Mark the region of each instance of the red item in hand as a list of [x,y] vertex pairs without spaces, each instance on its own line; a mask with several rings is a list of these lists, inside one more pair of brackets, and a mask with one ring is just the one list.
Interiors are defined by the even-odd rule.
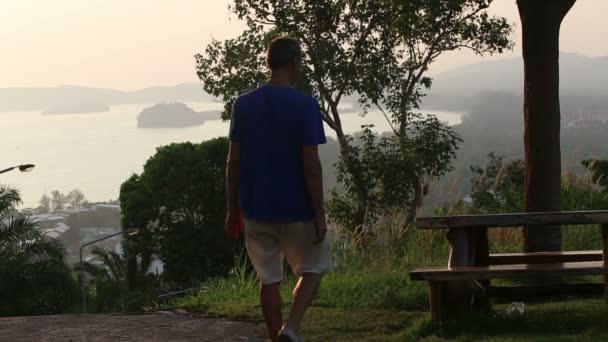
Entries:
[[235,215],[228,215],[226,221],[226,225],[225,229],[227,234],[230,239],[238,240],[240,236],[244,231],[244,222],[240,212]]

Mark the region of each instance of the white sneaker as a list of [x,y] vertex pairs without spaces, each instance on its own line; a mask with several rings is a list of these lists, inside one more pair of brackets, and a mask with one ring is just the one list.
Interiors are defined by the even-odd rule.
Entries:
[[295,332],[290,329],[286,329],[284,326],[280,331],[278,335],[278,341],[281,342],[303,342],[303,341]]

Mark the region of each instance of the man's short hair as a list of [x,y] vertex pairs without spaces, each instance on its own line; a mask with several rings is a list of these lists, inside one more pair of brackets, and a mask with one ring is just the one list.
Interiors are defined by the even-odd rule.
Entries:
[[301,62],[302,56],[301,49],[299,43],[294,39],[287,37],[279,37],[272,40],[269,44],[266,55],[266,60],[267,66],[271,69],[281,68],[286,66],[295,59]]

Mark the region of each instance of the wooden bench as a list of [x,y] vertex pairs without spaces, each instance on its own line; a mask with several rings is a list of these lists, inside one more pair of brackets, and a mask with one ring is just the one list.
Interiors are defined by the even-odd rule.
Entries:
[[[439,322],[460,317],[463,313],[473,310],[488,310],[490,306],[489,297],[515,297],[594,293],[603,294],[608,304],[608,211],[588,211],[584,212],[564,212],[435,217],[418,217],[416,223],[418,229],[448,229],[448,240],[450,244],[450,256],[447,267],[420,268],[410,272],[410,278],[415,281],[428,281],[431,313],[433,321]],[[531,229],[547,225],[601,225],[603,250],[594,251],[489,254],[488,228],[527,227]],[[604,283],[562,283],[547,285],[502,287],[491,286],[491,279],[548,278],[571,276],[590,276],[593,275],[604,275]]]
[[577,251],[555,252],[520,253],[511,253],[489,254],[489,264],[492,265],[529,264],[537,264],[561,262],[573,262],[596,261],[603,261],[603,255],[601,250],[596,251]]

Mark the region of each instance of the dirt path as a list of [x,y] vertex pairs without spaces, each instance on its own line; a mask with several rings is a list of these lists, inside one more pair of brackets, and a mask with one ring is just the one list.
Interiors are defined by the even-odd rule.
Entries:
[[158,342],[166,341],[263,341],[255,335],[253,325],[245,323],[233,322],[227,320],[177,315],[147,314],[149,315],[69,315],[47,316],[0,318],[0,341],[14,342],[23,341],[31,342],[46,341],[94,342],[109,341],[113,342],[134,341]]

